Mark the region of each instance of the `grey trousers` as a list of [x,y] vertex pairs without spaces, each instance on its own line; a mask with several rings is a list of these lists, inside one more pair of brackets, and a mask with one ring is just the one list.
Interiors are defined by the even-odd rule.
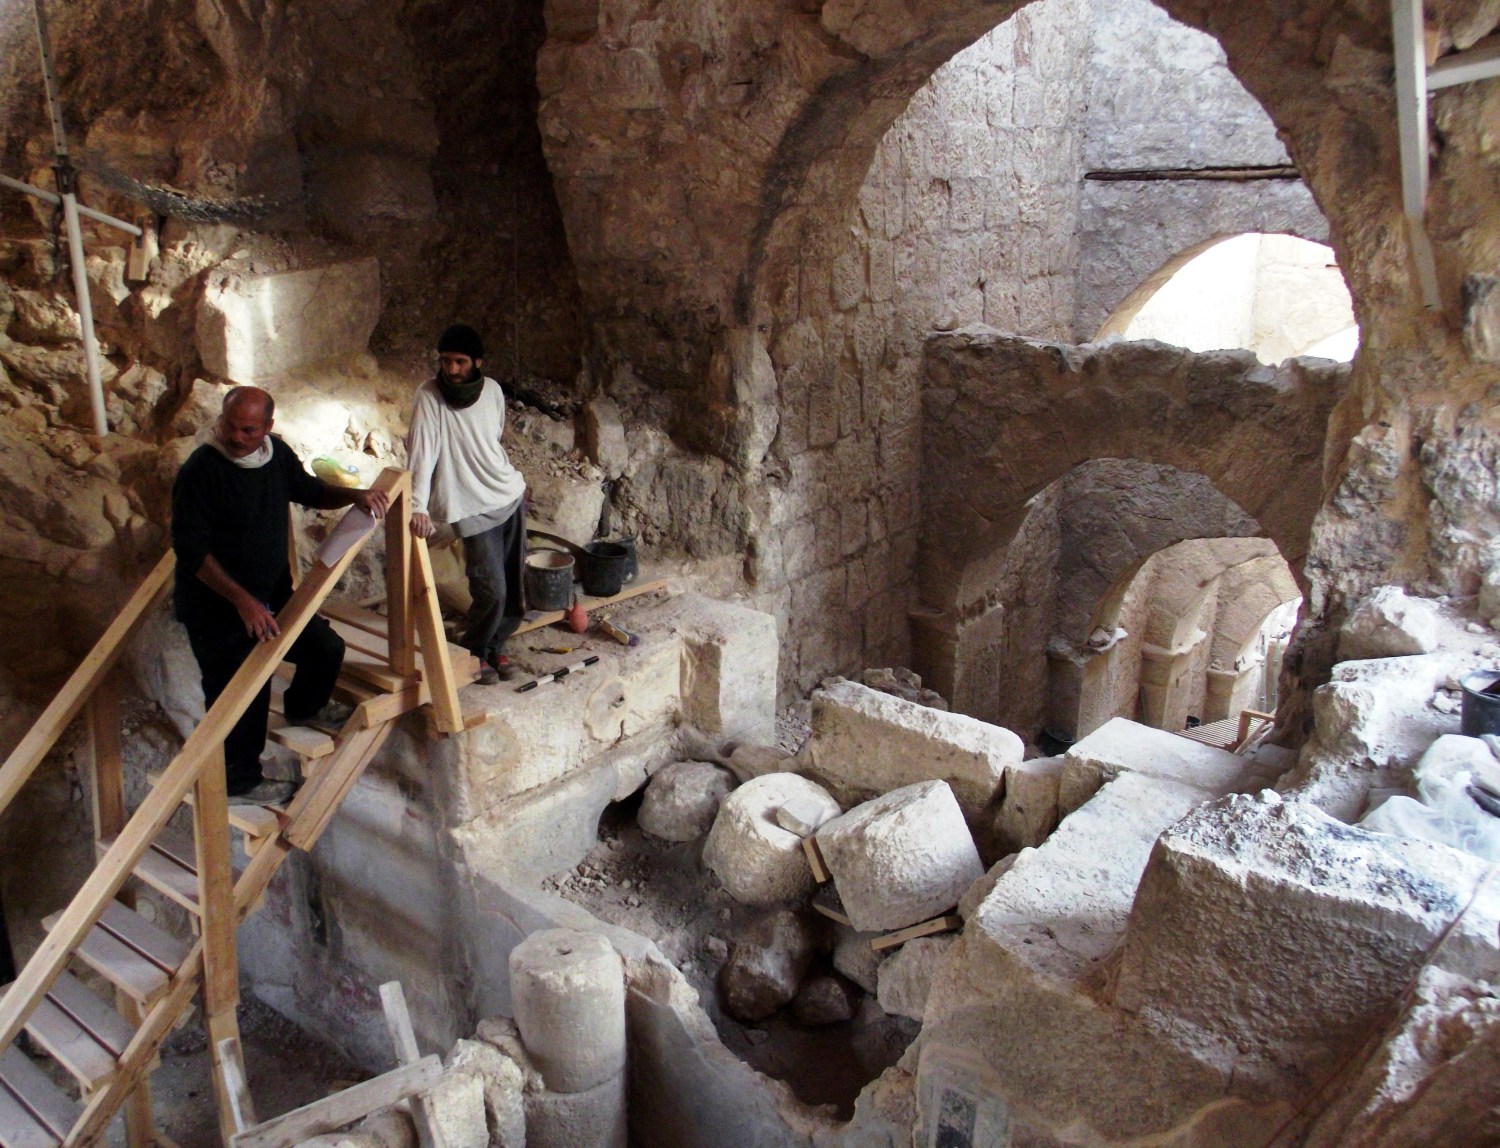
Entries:
[[466,573],[472,600],[462,641],[463,646],[483,661],[500,653],[504,643],[515,631],[524,617],[523,586],[522,579],[525,554],[524,508],[519,506],[509,519],[487,531],[463,539]]

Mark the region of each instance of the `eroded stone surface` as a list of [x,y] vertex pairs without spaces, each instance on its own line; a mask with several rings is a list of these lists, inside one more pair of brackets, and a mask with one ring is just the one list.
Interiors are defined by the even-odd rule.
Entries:
[[1082,805],[1106,781],[1128,771],[1178,781],[1202,790],[1206,796],[1217,796],[1233,789],[1245,767],[1245,760],[1229,752],[1125,719],[1116,717],[1070,748],[1063,758],[1059,782],[1058,811],[1065,816]]
[[794,797],[804,797],[823,806],[833,816],[837,816],[840,807],[820,785],[794,774],[772,773],[750,780],[724,798],[704,847],[703,863],[717,876],[728,893],[743,904],[765,906],[792,900],[813,890],[814,881],[802,848],[802,838],[777,824],[774,817],[781,806]]
[[671,841],[691,841],[703,836],[712,826],[722,800],[735,786],[734,778],[726,769],[706,762],[675,762],[655,772],[647,786],[637,818],[641,828],[655,836]]
[[881,1008],[888,1013],[902,1015],[921,1022],[937,966],[957,938],[952,935],[909,940],[879,966],[878,997]]
[[1433,650],[1439,640],[1435,603],[1408,596],[1399,586],[1384,586],[1377,589],[1355,607],[1341,629],[1338,650],[1340,659],[1351,660],[1424,654]]
[[744,931],[733,943],[728,961],[720,972],[719,987],[722,1005],[729,1014],[743,1021],[754,1021],[766,1018],[793,1000],[814,955],[815,934],[809,922],[791,910],[779,909],[765,914]]

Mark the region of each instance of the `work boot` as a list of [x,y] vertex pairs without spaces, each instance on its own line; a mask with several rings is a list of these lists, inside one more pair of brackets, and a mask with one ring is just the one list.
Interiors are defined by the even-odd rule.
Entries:
[[488,661],[482,661],[476,682],[476,684],[486,686],[498,684],[500,677],[496,668]]
[[264,779],[245,793],[229,795],[228,800],[229,805],[285,806],[296,790],[296,786],[293,782]]
[[353,714],[353,707],[347,704],[331,700],[313,714],[305,718],[295,719],[288,716],[288,723],[318,728],[335,733],[339,732]]
[[499,681],[506,682],[513,680],[516,675],[516,669],[507,655],[497,653],[490,658],[489,664],[494,670]]

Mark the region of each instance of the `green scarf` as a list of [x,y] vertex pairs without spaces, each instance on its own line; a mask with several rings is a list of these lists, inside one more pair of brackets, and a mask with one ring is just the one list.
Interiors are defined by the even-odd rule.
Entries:
[[481,371],[475,367],[466,380],[456,384],[450,383],[440,371],[437,375],[435,381],[446,403],[453,409],[462,410],[474,404],[483,392],[485,379]]

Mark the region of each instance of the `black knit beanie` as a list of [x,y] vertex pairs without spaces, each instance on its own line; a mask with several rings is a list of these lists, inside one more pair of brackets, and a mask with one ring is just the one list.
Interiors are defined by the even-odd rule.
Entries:
[[438,341],[437,349],[440,354],[446,352],[462,354],[474,360],[482,359],[484,354],[482,339],[476,330],[465,324],[455,324],[446,329]]

